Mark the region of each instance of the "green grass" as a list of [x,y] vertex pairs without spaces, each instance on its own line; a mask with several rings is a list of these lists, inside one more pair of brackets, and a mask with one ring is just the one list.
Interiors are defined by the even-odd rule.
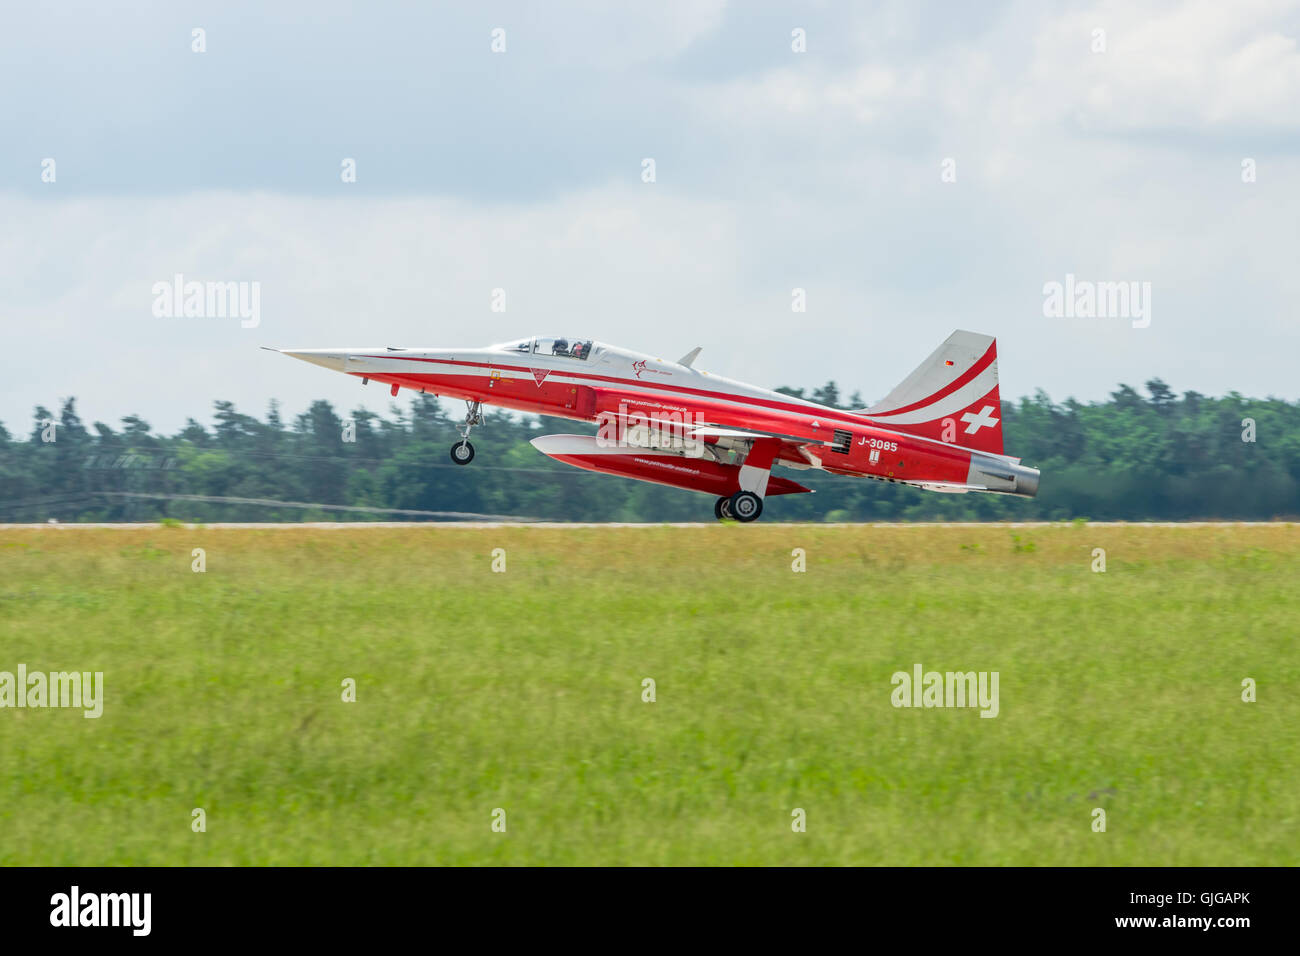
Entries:
[[[193,528],[0,530],[0,669],[104,671],[105,713],[96,721],[69,710],[0,710],[0,864],[915,864],[1216,865],[1300,863],[1300,661],[1300,535],[1289,525],[1260,528],[831,528],[761,525],[687,528],[256,530]],[[1000,672],[1000,716],[983,720],[975,709],[894,709],[890,676],[919,662],[927,669]],[[1092,548],[1106,548],[1108,572],[1091,573]],[[507,573],[491,572],[491,549],[506,548]],[[1258,702],[1240,701],[1244,677],[1258,680]],[[807,573],[791,573],[794,547],[807,550]],[[791,832],[792,809],[807,811],[807,833]],[[1091,831],[1093,807],[1107,810],[1107,832]],[[190,571],[194,547],[206,548],[206,573]],[[341,702],[343,679],[356,679],[357,703]],[[207,811],[207,832],[191,832],[194,807]],[[657,702],[642,702],[642,679],[657,681]],[[492,832],[492,810],[506,810],[507,833]]]

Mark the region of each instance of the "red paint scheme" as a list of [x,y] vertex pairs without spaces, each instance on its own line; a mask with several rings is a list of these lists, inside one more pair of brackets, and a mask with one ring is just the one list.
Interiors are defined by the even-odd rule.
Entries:
[[[646,453],[629,452],[625,454],[552,454],[554,459],[582,469],[728,497],[740,490],[739,466],[725,464],[702,458],[697,459]],[[771,476],[765,494],[770,496],[810,492],[808,488],[783,477]]]
[[[656,419],[666,410],[701,415],[707,421],[783,434],[812,441],[830,441],[836,428],[850,431],[853,441],[847,456],[826,447],[804,448],[830,472],[849,475],[950,482],[965,482],[970,462],[969,450],[959,447],[942,447],[929,442],[909,442],[906,434],[875,425],[852,413],[829,409],[824,414],[810,416],[806,406],[771,407],[777,403],[752,404],[746,397],[693,392],[680,400],[640,391],[633,382],[623,388],[578,386],[544,384],[539,388],[529,370],[494,366],[503,376],[487,389],[482,374],[446,375],[413,373],[405,375],[368,374],[369,379],[425,391],[446,397],[479,401],[517,411],[592,422],[600,413],[617,413],[622,404],[631,413],[641,413]],[[862,437],[898,442],[899,452],[882,454],[877,464],[869,462],[869,450],[858,442]],[[808,463],[794,442],[785,442],[776,457],[799,463]],[[937,441],[942,423],[937,423],[932,437]]]
[[583,355],[557,343],[554,352],[541,350],[539,338],[513,345],[471,350],[305,351],[287,353],[366,380],[524,412],[601,424],[602,437],[609,423],[620,439],[628,425],[647,419],[670,434],[713,445],[718,453],[697,457],[621,445],[588,452],[581,436],[546,436],[565,440],[538,447],[554,458],[580,468],[701,491],[723,497],[749,490],[761,497],[806,492],[801,484],[769,474],[774,463],[846,475],[907,482],[943,491],[986,491],[1036,495],[1039,473],[1003,455],[995,340],[975,333],[956,332],[876,406],[858,411],[839,410],[708,375],[690,367],[696,352],[675,364],[587,341]]

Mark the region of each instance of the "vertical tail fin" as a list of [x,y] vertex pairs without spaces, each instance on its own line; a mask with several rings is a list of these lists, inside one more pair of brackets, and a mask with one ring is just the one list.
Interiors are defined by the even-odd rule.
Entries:
[[1003,454],[1003,444],[995,337],[966,331],[956,331],[881,401],[860,413],[885,427],[991,453]]

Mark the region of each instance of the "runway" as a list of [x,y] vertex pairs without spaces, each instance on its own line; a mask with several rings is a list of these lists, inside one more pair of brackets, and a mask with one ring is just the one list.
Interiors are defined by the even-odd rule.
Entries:
[[[17,529],[44,529],[54,531],[74,529],[96,529],[129,530],[177,528],[196,529],[316,529],[339,530],[406,528],[477,529],[528,528],[556,530],[646,528],[701,528],[718,526],[714,521],[686,522],[606,522],[486,521],[426,521],[422,522],[245,522],[160,524],[152,522],[130,523],[0,523],[0,530]],[[870,528],[887,529],[910,528],[1004,528],[1023,529],[1072,527],[1072,522],[889,522],[867,523],[837,522],[790,522],[768,521],[759,524],[792,528]],[[1204,528],[1291,527],[1296,523],[1287,521],[1257,522],[1205,521],[1163,522],[1088,521],[1085,526],[1091,528]]]

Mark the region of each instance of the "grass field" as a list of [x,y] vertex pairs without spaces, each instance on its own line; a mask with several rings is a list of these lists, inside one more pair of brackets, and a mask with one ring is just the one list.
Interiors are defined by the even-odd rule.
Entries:
[[[825,527],[760,525],[686,528],[253,530],[188,528],[0,530],[0,669],[103,671],[104,715],[86,720],[78,709],[0,709],[0,864],[1002,864],[1203,865],[1300,863],[1300,533],[1291,525],[1234,528],[1052,527]],[[929,671],[999,671],[999,716],[984,720],[975,709],[894,708],[891,675],[920,663]],[[192,548],[206,549],[206,572],[192,572]],[[806,550],[806,573],[792,572],[792,548]],[[1258,681],[1257,702],[1241,701],[1246,677]],[[1106,809],[1106,833],[1093,832],[1093,808]],[[1091,571],[1096,547],[1106,549],[1107,572]],[[342,702],[344,678],[356,680],[356,703]],[[506,572],[491,571],[494,548],[505,548]],[[206,811],[206,832],[191,830],[192,809]],[[806,811],[806,832],[792,832],[793,809]],[[656,701],[643,703],[643,678],[656,681]],[[493,809],[505,810],[506,833],[492,831]]]

